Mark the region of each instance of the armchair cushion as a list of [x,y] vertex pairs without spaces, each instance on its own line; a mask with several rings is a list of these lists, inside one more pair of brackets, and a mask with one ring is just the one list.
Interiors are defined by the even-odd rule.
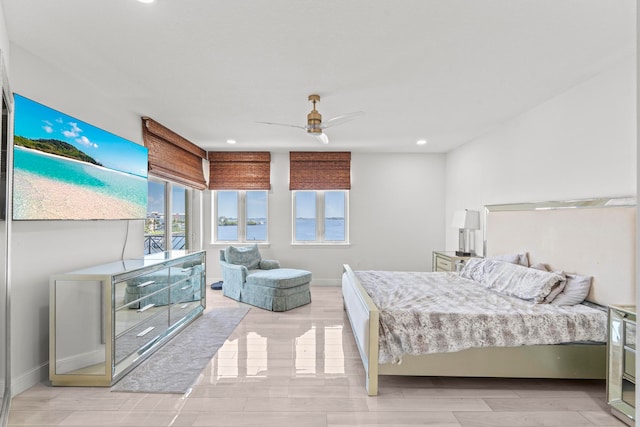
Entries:
[[262,286],[266,287],[283,289],[290,288],[302,285],[311,281],[312,274],[308,271],[295,269],[281,268],[280,269],[266,270],[262,271],[258,270],[249,274],[246,279],[247,284]]
[[227,263],[238,265],[242,265],[249,269],[255,269],[260,267],[261,256],[257,245],[255,244],[248,247],[238,247],[230,246],[225,249],[225,258]]

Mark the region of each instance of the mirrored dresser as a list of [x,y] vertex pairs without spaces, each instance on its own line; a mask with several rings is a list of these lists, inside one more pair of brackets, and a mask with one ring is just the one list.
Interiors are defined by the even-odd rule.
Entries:
[[636,307],[629,305],[625,306],[611,305],[608,309],[609,336],[608,341],[607,397],[607,401],[611,408],[612,414],[631,426],[635,425],[635,370],[636,348]]
[[50,315],[49,376],[52,384],[62,386],[111,386],[186,326],[204,311],[206,303],[205,280],[205,251],[166,251],[134,259],[129,259],[50,276]]

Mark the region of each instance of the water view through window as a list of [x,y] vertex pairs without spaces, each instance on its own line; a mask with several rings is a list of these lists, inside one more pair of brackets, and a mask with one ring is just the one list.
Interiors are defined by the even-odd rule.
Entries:
[[[268,236],[267,231],[267,191],[248,191],[244,192],[234,191],[217,191],[217,231],[216,235],[217,241],[241,241],[242,234],[244,233],[244,240],[248,242],[257,241],[266,241]],[[245,230],[238,226],[241,220]],[[239,216],[241,210],[243,215],[244,221]],[[244,205],[244,210],[241,209],[240,205]]]
[[238,241],[238,191],[217,191],[217,211],[218,215],[217,226],[217,236],[218,240],[227,241]]
[[295,230],[295,240],[301,242],[312,242],[316,241],[335,242],[342,242],[346,241],[346,228],[345,224],[346,204],[346,193],[343,191],[327,191],[319,193],[320,197],[319,200],[323,205],[324,214],[322,219],[323,235],[320,239],[319,236],[317,214],[318,192],[314,191],[297,191],[295,197],[295,219],[296,223]]
[[[239,191],[221,190],[215,192],[214,207],[216,220],[215,229],[215,241],[220,242],[266,242],[268,238],[268,191]],[[348,208],[347,203],[347,191],[296,191],[294,199],[295,206],[295,231],[294,240],[298,242],[336,242],[343,243],[348,240],[347,235],[346,216]]]
[[295,198],[295,208],[296,216],[295,239],[298,241],[316,241],[316,193],[313,191],[297,191]]
[[324,219],[325,231],[325,241],[346,241],[345,222],[345,193],[340,191],[327,191],[325,194],[325,215]]

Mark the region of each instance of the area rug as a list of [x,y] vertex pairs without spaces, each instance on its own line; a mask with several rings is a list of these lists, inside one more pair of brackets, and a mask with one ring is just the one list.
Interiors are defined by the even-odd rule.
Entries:
[[197,319],[114,385],[110,391],[124,392],[169,393],[184,394],[193,386],[201,372],[251,308],[245,307],[222,307],[212,309]]

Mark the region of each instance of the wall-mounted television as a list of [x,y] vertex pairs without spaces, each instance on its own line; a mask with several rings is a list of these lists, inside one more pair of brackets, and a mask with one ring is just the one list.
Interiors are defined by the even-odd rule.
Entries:
[[148,152],[147,148],[19,95],[15,93],[13,169],[13,220],[95,220],[146,219],[147,201],[147,172]]

